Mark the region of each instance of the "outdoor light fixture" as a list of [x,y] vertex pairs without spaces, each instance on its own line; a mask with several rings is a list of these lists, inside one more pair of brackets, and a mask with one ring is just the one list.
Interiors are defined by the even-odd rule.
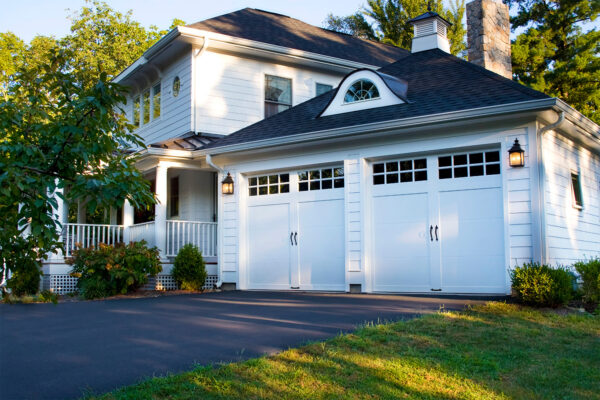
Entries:
[[524,155],[524,151],[520,145],[518,139],[515,139],[513,146],[508,150],[509,154],[509,163],[511,167],[523,167],[525,163]]
[[222,193],[226,195],[230,195],[234,193],[234,182],[229,172],[228,172],[226,177],[225,178],[222,182]]

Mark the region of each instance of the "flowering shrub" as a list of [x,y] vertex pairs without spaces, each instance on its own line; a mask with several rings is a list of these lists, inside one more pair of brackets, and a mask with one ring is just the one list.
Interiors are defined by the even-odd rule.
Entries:
[[120,243],[113,245],[100,244],[97,248],[83,248],[79,247],[73,252],[73,256],[68,262],[73,266],[71,276],[78,278],[77,286],[81,295],[86,299],[90,299],[128,293],[147,283],[148,276],[153,276],[162,271],[158,250],[155,246],[149,249],[145,241],[126,244]]

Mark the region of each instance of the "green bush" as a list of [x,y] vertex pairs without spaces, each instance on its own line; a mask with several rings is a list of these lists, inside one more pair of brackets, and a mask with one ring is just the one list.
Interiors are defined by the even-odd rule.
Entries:
[[535,263],[527,263],[520,267],[517,267],[511,271],[511,275],[512,287],[516,294],[520,302],[534,306],[546,306],[555,307],[566,304],[573,297],[573,290],[574,276],[568,269],[562,268],[552,268],[547,265],[542,265]]
[[197,247],[191,244],[187,244],[180,249],[175,259],[172,274],[173,277],[180,287],[185,290],[202,290],[207,276],[205,265],[201,252],[199,251]]
[[574,268],[580,276],[582,281],[581,289],[582,289],[584,302],[592,303],[596,303],[600,302],[600,258],[594,258],[585,262],[581,261],[574,264]]
[[40,263],[36,260],[31,258],[23,257],[18,262],[18,266],[11,267],[11,276],[7,281],[7,287],[11,289],[11,293],[18,297],[28,295],[33,295],[37,293],[40,285],[41,273]]
[[77,286],[80,293],[84,298],[89,299],[128,293],[138,288],[147,282],[149,276],[153,276],[159,273],[162,269],[159,256],[159,250],[155,247],[149,249],[145,241],[126,244],[120,243],[113,245],[100,244],[97,248],[79,248],[73,252],[73,257],[68,261],[73,267],[70,275],[78,278]]

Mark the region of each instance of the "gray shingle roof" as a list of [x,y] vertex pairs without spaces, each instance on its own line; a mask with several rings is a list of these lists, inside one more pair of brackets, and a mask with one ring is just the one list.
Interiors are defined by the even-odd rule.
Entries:
[[396,62],[382,68],[378,71],[408,81],[408,99],[410,103],[382,107],[321,117],[317,117],[335,95],[336,90],[330,91],[280,113],[242,129],[207,146],[212,148],[298,134],[392,120],[456,111],[548,98],[545,94],[526,87],[483,68],[436,49],[407,55]]
[[397,47],[355,37],[317,27],[296,19],[283,15],[250,8],[244,9],[188,25],[188,27],[281,46],[353,61],[376,66],[382,66],[393,62],[402,56],[409,53],[405,50]]

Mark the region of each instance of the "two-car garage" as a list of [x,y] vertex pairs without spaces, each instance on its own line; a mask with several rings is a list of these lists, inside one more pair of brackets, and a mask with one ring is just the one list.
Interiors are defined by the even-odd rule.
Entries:
[[[363,291],[384,292],[505,293],[507,279],[504,238],[504,215],[500,151],[492,149],[446,154],[430,154],[408,157],[377,158],[369,161],[368,173],[364,173],[361,189],[365,191],[363,207],[370,208],[363,225],[363,235],[369,235],[364,260],[365,282],[370,280],[372,286],[363,285]],[[346,226],[344,170],[342,163],[330,166],[292,170],[265,174],[248,174],[246,206],[246,245],[245,285],[248,289],[348,291],[346,264]]]

